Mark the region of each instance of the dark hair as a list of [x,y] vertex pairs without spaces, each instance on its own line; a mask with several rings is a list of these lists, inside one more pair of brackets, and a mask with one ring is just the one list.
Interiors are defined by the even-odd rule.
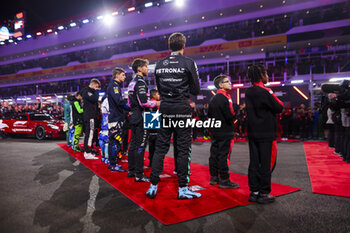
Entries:
[[82,92],[80,91],[76,92],[74,94],[75,97],[79,96],[82,96]]
[[151,89],[150,91],[150,95],[152,99],[153,97],[157,92],[158,94],[158,90],[154,89]]
[[112,78],[113,80],[116,76],[117,75],[121,74],[122,73],[126,73],[124,69],[120,67],[117,67],[113,69],[112,72]]
[[90,84],[94,83],[99,85],[100,87],[101,85],[101,83],[98,79],[94,78],[90,80]]
[[142,66],[150,64],[148,63],[150,62],[146,59],[137,58],[133,61],[132,65],[132,69],[136,74],[138,71],[138,67],[142,67]]
[[254,65],[248,66],[248,68],[247,75],[250,80],[252,83],[261,81],[261,79],[267,72],[265,66],[262,64],[256,64],[258,65]]
[[186,42],[186,37],[181,33],[177,32],[172,34],[171,35],[168,40],[168,45],[171,51],[178,51],[182,49],[185,46]]
[[214,84],[217,89],[221,89],[220,88],[219,84],[226,78],[228,78],[228,77],[227,75],[218,75],[220,76],[216,76],[214,79]]
[[73,97],[73,95],[71,94],[67,94],[66,100],[68,101],[72,101]]

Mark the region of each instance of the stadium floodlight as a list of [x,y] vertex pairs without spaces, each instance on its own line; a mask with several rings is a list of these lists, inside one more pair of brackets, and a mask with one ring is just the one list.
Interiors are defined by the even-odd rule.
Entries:
[[13,40],[11,39],[8,40],[9,43],[13,43]]
[[243,87],[245,85],[243,83],[239,83],[237,84],[233,84],[233,87]]
[[145,6],[146,8],[151,7],[153,6],[153,2],[147,2],[149,3],[145,3]]
[[104,16],[104,17],[103,21],[105,25],[110,26],[114,23],[114,18],[112,16],[108,15]]
[[27,39],[29,39],[33,37],[29,34],[27,35],[26,36]]
[[105,17],[102,15],[100,15],[96,17],[97,20],[101,20]]
[[265,86],[275,85],[279,85],[282,83],[280,81],[276,81],[274,82],[268,82]]
[[291,83],[294,84],[302,83],[305,81],[303,80],[292,80]]
[[328,81],[332,82],[336,82],[344,80],[350,80],[350,77],[344,77],[340,78],[332,78]]
[[86,24],[89,23],[89,19],[86,19],[82,20],[82,23]]
[[129,11],[127,12],[132,12],[136,10],[136,8],[135,7],[131,7],[127,9]]
[[215,86],[213,85],[209,85],[207,88],[211,90],[215,89]]
[[58,29],[59,30],[63,30],[64,28],[64,26],[58,26],[57,30]]
[[180,8],[184,6],[184,0],[176,0],[175,2],[176,6]]
[[22,40],[22,37],[18,37],[17,40],[20,41]]
[[70,22],[70,27],[74,27],[78,25],[74,22],[72,22],[71,24]]

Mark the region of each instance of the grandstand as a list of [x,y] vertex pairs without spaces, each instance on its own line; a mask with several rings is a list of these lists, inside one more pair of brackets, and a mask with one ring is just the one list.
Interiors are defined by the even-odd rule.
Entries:
[[[172,32],[179,31],[185,34],[188,40],[185,54],[195,60],[199,66],[202,94],[206,98],[202,97],[196,101],[208,99],[213,86],[212,82],[214,77],[221,73],[229,74],[234,84],[237,104],[244,95],[244,88],[250,84],[245,75],[248,64],[263,63],[268,67],[272,87],[279,90],[282,98],[296,94],[292,86],[298,85],[307,98],[299,95],[299,102],[308,101],[315,102],[314,90],[321,83],[333,78],[350,77],[349,41],[350,35],[350,5],[348,1],[336,0],[323,1],[317,0],[271,1],[213,1],[203,4],[198,0],[176,1],[153,1],[155,2],[134,1],[134,5],[127,1],[119,6],[111,6],[109,11],[94,11],[65,20],[48,23],[38,30],[30,32],[19,38],[1,42],[0,51],[0,98],[4,100],[33,101],[37,98],[49,95],[54,97],[74,92],[85,86],[88,80],[93,77],[99,78],[105,86],[109,83],[112,67],[121,66],[127,70],[128,81],[132,80],[130,64],[135,57],[148,58],[152,64],[169,53],[167,49],[167,39]],[[155,86],[153,75],[148,78],[149,86]]]

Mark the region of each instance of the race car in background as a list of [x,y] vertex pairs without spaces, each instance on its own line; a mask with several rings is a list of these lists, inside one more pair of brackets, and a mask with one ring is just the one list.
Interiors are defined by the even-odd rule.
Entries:
[[6,134],[21,134],[33,136],[40,140],[47,138],[45,137],[56,138],[63,137],[66,135],[63,131],[64,121],[58,120],[54,120],[50,115],[42,113],[21,113],[5,119],[0,119],[0,131]]

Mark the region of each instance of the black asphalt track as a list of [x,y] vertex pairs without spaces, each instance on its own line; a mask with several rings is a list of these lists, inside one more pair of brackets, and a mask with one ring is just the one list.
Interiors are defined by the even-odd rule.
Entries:
[[[15,138],[8,138],[0,141],[0,233],[55,232],[109,233],[114,232],[130,233],[145,232],[149,233],[156,232],[207,232],[329,232],[342,233],[350,232],[350,198],[313,194],[312,192],[302,143],[279,143],[277,165],[273,175],[274,182],[301,188],[301,191],[278,197],[275,203],[268,205],[255,204],[231,209],[185,222],[168,226],[162,224],[111,186],[73,158],[56,145],[57,141],[50,140],[38,141],[33,139]],[[249,160],[247,143],[235,143],[231,157],[230,171],[246,175]],[[192,161],[199,164],[208,165],[210,143],[194,143],[192,149]]]

